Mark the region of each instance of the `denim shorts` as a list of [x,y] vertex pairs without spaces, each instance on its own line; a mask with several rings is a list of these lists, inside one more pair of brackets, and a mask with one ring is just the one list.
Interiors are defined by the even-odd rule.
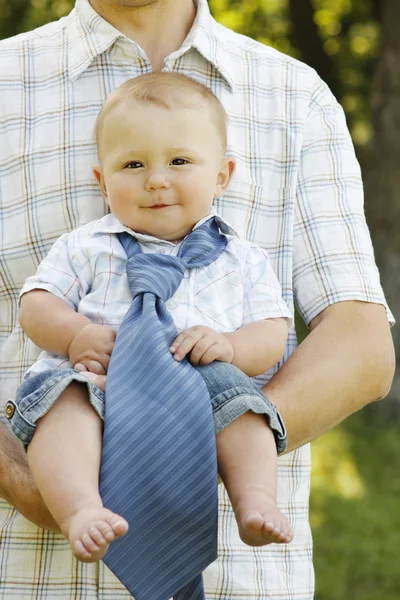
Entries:
[[[195,367],[204,380],[209,393],[213,411],[215,431],[217,434],[238,417],[248,411],[264,415],[274,434],[278,455],[286,449],[287,439],[285,428],[282,420],[274,405],[268,400],[254,381],[235,366],[225,363],[216,361],[205,366]],[[6,414],[10,421],[11,427],[16,436],[26,445],[30,443],[36,427],[36,422],[47,413],[71,382],[75,381],[84,383],[87,388],[89,401],[100,417],[104,420],[105,404],[105,394],[80,373],[72,368],[46,370],[36,375],[30,375],[23,383],[18,390],[15,402],[9,401],[6,407]]]

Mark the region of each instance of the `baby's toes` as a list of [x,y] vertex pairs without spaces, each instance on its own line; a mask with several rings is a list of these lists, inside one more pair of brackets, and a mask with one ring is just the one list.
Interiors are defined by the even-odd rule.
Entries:
[[282,531],[281,530],[281,524],[278,519],[273,518],[269,515],[265,516],[265,522],[263,528],[264,534],[271,538],[276,542],[279,542]]
[[81,541],[86,549],[86,550],[92,554],[99,551],[100,550],[100,546],[92,539],[91,535],[88,534],[90,533],[84,533],[81,538]]
[[253,511],[248,511],[245,518],[243,522],[244,526],[245,526],[254,531],[258,531],[259,532],[262,528],[264,520],[262,516],[258,511],[252,510]]
[[277,535],[278,541],[283,543],[287,541],[287,534],[283,531],[281,530],[279,534]]
[[89,535],[96,544],[100,547],[104,547],[115,538],[115,536],[110,526],[106,523],[99,522],[92,527],[88,530]]
[[72,546],[72,549],[75,556],[79,559],[83,561],[90,559],[92,555],[91,554],[86,548],[82,542],[81,540],[77,540]]
[[285,523],[285,527],[283,532],[285,535],[285,541],[287,542],[291,542],[293,539],[293,532],[291,527],[289,523]]
[[113,538],[122,536],[126,534],[128,530],[129,526],[126,520],[121,517],[117,515],[110,515],[106,520],[111,529],[113,533]]
[[276,543],[287,543],[291,541],[289,534],[290,526],[286,520],[282,521],[278,518],[272,519],[269,517],[267,517],[265,527],[264,525],[264,530],[266,534],[274,538]]
[[282,521],[281,522],[281,536],[283,539],[282,541],[287,543],[293,540],[293,533],[292,529],[288,520],[284,517]]
[[263,529],[265,533],[270,534],[270,535],[275,533],[276,529],[276,524],[274,518],[269,515],[264,515],[264,522]]

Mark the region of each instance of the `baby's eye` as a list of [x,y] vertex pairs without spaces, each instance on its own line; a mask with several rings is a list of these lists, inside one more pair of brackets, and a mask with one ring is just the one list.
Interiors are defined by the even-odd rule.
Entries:
[[134,161],[127,163],[125,166],[125,168],[132,169],[136,169],[142,167],[143,167],[143,163],[142,163],[138,161]]
[[180,158],[176,158],[171,161],[171,164],[175,166],[180,166],[186,164],[188,164],[188,161],[186,159]]

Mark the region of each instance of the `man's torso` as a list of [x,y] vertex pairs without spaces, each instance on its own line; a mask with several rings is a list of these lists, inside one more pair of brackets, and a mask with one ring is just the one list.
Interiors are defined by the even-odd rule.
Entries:
[[[201,15],[193,37],[166,60],[165,70],[177,70],[209,86],[222,101],[229,116],[228,153],[236,156],[238,168],[227,195],[216,203],[217,211],[245,238],[266,249],[282,287],[282,296],[292,311],[295,296],[303,317],[308,321],[331,302],[351,298],[351,290],[360,286],[360,297],[374,301],[362,275],[347,279],[343,258],[336,253],[335,240],[345,248],[344,256],[357,252],[362,244],[354,244],[356,223],[361,219],[358,199],[355,211],[345,199],[346,219],[342,218],[342,198],[348,192],[359,198],[361,188],[348,138],[336,133],[334,118],[338,108],[312,70],[270,49],[218,26],[207,15],[206,2],[200,1]],[[1,44],[0,73],[0,205],[2,217],[0,259],[3,290],[0,296],[1,406],[13,395],[32,359],[18,324],[17,298],[25,279],[36,271],[37,265],[60,235],[103,215],[106,209],[90,169],[96,158],[93,129],[97,114],[107,94],[127,79],[151,70],[151,65],[137,46],[125,39],[117,39],[109,27],[91,12],[87,0],[78,0],[78,11],[61,22]],[[308,446],[279,459],[278,499],[280,508],[289,516],[296,536],[290,545],[250,548],[241,543],[227,496],[221,488],[220,492],[219,559],[206,572],[205,580],[208,599],[312,600],[313,584],[308,506],[310,461]],[[37,529],[2,502],[0,511],[2,570],[0,581],[0,600],[18,597],[49,599],[124,600],[129,596],[103,565],[81,565],[72,559],[66,541]],[[298,343],[292,329],[284,357],[288,358]],[[333,228],[327,244],[322,239]],[[362,243],[371,251],[363,232]],[[318,177],[312,168],[319,161]]]

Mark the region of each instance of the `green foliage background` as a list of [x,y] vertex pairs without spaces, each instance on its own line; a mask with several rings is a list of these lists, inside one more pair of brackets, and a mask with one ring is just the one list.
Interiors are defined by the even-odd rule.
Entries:
[[[397,424],[382,423],[378,407],[372,406],[350,419],[312,444],[313,462],[311,520],[314,536],[314,553],[317,587],[315,600],[400,600],[400,562],[397,554],[400,537],[400,438]],[[312,5],[313,19],[322,48],[325,64],[332,76],[332,87],[345,109],[350,129],[360,157],[372,137],[369,85],[379,52],[381,31],[379,19],[379,0],[294,0]],[[225,25],[302,60],[301,22],[295,22],[290,11],[290,0],[208,0],[215,17]],[[36,27],[67,14],[73,6],[73,0],[0,0],[0,39]],[[300,340],[307,332],[300,321],[298,325]]]

